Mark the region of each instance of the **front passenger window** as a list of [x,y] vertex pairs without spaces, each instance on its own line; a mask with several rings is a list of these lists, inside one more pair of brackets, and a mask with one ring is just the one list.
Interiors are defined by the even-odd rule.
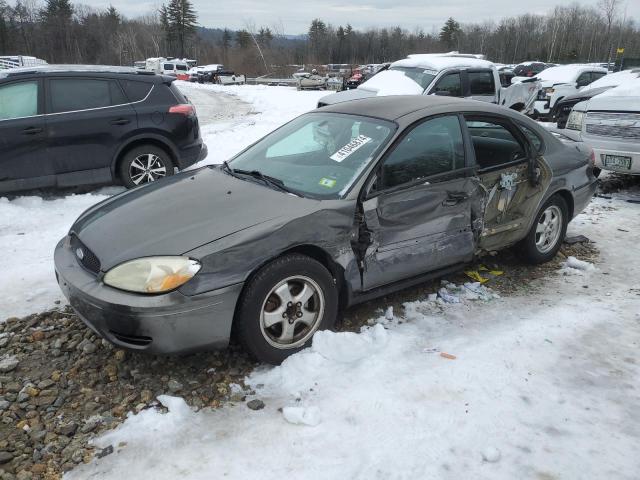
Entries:
[[383,188],[388,188],[432,176],[446,173],[464,167],[464,150],[461,129],[457,116],[444,116],[428,120],[418,125],[408,133],[385,159],[382,168],[382,180]]
[[38,81],[30,81],[28,82],[23,82],[6,85],[0,87],[0,120],[6,120],[33,116],[37,115],[38,89]]

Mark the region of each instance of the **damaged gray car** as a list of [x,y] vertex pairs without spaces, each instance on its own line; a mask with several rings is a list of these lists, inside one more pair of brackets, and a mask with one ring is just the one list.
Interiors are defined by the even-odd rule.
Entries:
[[227,163],[188,172],[112,197],[82,214],[55,248],[55,267],[59,285],[80,317],[97,333],[120,347],[156,353],[179,353],[226,346],[233,333],[257,360],[276,364],[308,344],[316,330],[332,328],[340,309],[457,270],[478,255],[514,245],[526,260],[537,263],[551,259],[559,249],[569,221],[587,205],[595,190],[592,150],[580,142],[562,141],[519,113],[485,103],[441,97],[398,96],[366,99],[332,105],[300,116],[244,150]]

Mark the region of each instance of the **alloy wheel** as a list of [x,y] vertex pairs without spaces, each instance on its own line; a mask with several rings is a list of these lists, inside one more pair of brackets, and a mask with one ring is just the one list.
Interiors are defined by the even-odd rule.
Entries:
[[302,346],[313,334],[321,323],[324,314],[325,304],[324,294],[318,284],[311,278],[304,276],[292,276],[283,280],[273,287],[263,302],[261,310],[260,329],[264,337],[269,344],[280,349],[290,349]]
[[559,239],[562,229],[562,211],[557,205],[551,205],[545,209],[539,219],[536,228],[535,242],[537,250],[541,253],[544,254],[552,250],[556,245]]
[[139,185],[155,181],[160,178],[165,177],[167,173],[167,169],[161,157],[150,153],[137,156],[131,163],[129,167],[129,175],[132,181],[135,185]]

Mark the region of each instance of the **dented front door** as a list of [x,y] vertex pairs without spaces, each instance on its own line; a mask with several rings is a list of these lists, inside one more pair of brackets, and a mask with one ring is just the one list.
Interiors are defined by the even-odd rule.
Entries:
[[478,183],[474,178],[463,177],[433,184],[425,183],[402,190],[381,194],[363,203],[364,219],[370,238],[363,264],[363,289],[367,290],[383,285],[406,279],[434,270],[458,263],[469,261],[474,254],[474,241],[471,225],[471,204]]

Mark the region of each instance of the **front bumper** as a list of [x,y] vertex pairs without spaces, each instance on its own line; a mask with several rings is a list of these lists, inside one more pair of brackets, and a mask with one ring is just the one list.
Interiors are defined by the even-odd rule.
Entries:
[[61,289],[73,308],[89,328],[112,343],[123,348],[160,354],[186,353],[199,350],[226,348],[229,339],[236,303],[242,288],[242,283],[217,290],[192,296],[184,295],[177,290],[162,295],[144,295],[125,292],[105,285],[93,274],[82,267],[77,261],[65,237],[56,246],[54,256],[56,276]]

